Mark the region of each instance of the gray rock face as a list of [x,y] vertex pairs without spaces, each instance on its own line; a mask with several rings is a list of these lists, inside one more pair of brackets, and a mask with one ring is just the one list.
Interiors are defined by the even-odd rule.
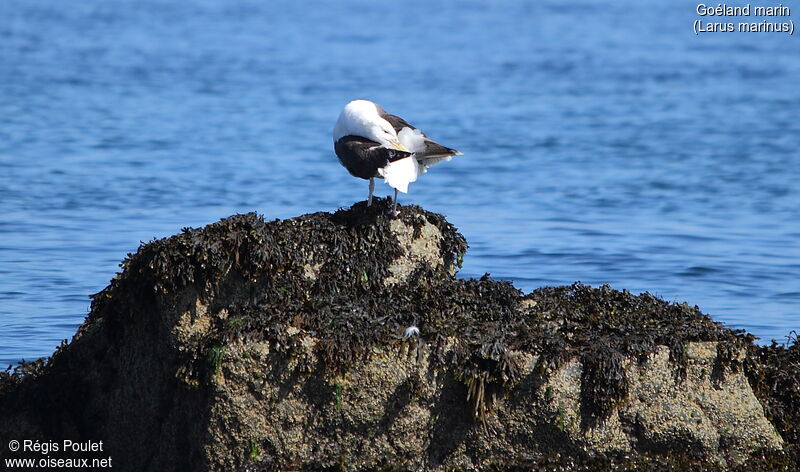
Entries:
[[[395,221],[359,207],[337,215],[319,214],[268,224],[249,214],[144,246],[124,264],[124,272],[96,297],[93,310],[70,344],[56,353],[42,371],[0,390],[0,438],[83,438],[103,441],[118,470],[289,470],[340,467],[351,470],[483,470],[493,465],[511,468],[562,461],[563,471],[591,455],[625,458],[620,465],[669,455],[717,468],[746,467],[754,452],[781,451],[784,441],[767,418],[744,373],[745,346],[690,329],[695,341],[633,349],[612,348],[599,362],[571,326],[572,307],[559,312],[545,295],[508,295],[507,308],[480,305],[478,300],[496,300],[497,281],[456,281],[455,261],[465,248],[459,235],[441,217],[412,208]],[[377,302],[344,303],[377,291],[406,312],[393,317]],[[415,305],[414,293],[427,296],[426,285],[449,298]],[[474,324],[448,328],[447,320],[464,318],[464,309],[475,309]],[[327,326],[351,316],[367,320],[356,329]],[[413,322],[420,326],[420,335],[404,339],[402,330]],[[376,248],[358,265],[347,265],[367,248]],[[576,318],[593,324],[592,310]],[[475,297],[463,310],[454,300],[469,299]],[[620,292],[606,293],[636,301],[640,299]],[[496,333],[513,324],[514,332]],[[696,323],[714,324],[701,316]]]
[[345,457],[349,469],[370,470],[381,464],[412,470],[479,470],[490,464],[505,464],[517,457],[534,457],[550,448],[635,453],[638,449],[663,450],[690,449],[724,466],[745,462],[751,450],[781,448],[783,442],[763,413],[742,372],[729,373],[715,382],[711,377],[716,355],[716,343],[690,343],[691,355],[684,380],[678,379],[665,347],[643,363],[625,362],[631,383],[630,399],[601,423],[589,428],[581,426],[581,364],[573,359],[543,381],[535,372],[538,358],[522,352],[524,380],[498,402],[484,424],[473,419],[465,400],[466,388],[446,375],[436,375],[427,356],[409,355],[403,342],[372,351],[368,361],[342,376],[317,375],[305,362],[313,363],[315,339],[300,331],[296,334],[305,351],[298,359],[275,352],[265,343],[232,345],[212,386],[215,406],[210,430],[216,432],[208,456],[216,458],[215,468],[228,469],[238,465],[236,458],[225,452],[230,448],[231,418],[238,419],[234,444],[255,444],[284,464],[312,462],[320,466],[334,466]]

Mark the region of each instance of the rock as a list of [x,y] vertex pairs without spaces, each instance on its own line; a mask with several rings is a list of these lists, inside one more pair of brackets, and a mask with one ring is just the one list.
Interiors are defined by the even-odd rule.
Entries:
[[[49,359],[0,376],[0,442],[16,438],[105,441],[104,453],[121,470],[283,470],[337,468],[352,470],[472,470],[544,467],[552,470],[643,469],[776,470],[794,460],[797,398],[785,369],[797,368],[793,351],[766,351],[753,345],[751,337],[726,329],[687,304],[670,304],[651,296],[580,285],[542,288],[524,296],[510,284],[491,279],[459,280],[453,274],[467,247],[463,238],[442,216],[403,206],[400,219],[387,217],[388,199],[369,208],[361,203],[350,209],[266,222],[255,214],[237,215],[200,229],[145,244],[122,264],[123,269],[105,290],[94,296],[91,312],[71,342]],[[790,390],[777,394],[766,385],[780,381]],[[403,337],[404,329],[419,326],[419,336]],[[2,450],[3,457],[30,457]]]

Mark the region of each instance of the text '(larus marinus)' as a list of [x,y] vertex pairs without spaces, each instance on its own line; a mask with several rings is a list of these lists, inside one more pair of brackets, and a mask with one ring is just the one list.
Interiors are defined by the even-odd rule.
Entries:
[[418,129],[407,123],[404,119],[388,113],[379,105],[367,100],[354,100],[347,104],[342,111],[335,125],[333,135],[335,151],[342,165],[353,175],[370,181],[368,205],[371,205],[374,189],[374,177],[383,178],[388,185],[395,189],[393,215],[397,215],[397,203],[398,191],[407,193],[409,184],[417,180],[420,175],[426,173],[428,168],[441,161],[449,161],[453,156],[463,154],[457,150],[445,147],[431,140]]

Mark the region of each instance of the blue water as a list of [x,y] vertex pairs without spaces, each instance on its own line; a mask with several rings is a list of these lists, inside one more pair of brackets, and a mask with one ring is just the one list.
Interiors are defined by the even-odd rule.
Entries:
[[672,301],[688,301],[727,325],[746,329],[765,339],[781,339],[800,325],[800,109],[798,37],[775,33],[692,34],[695,3],[679,1],[561,1],[383,2],[344,0],[333,2],[253,1],[3,0],[0,13],[0,365],[50,354],[61,339],[70,338],[89,310],[88,295],[102,289],[117,270],[119,261],[142,241],[170,235],[187,226],[201,226],[234,213],[256,210],[273,219],[347,206],[366,197],[367,182],[350,177],[332,154],[331,129],[341,107],[351,98],[371,98],[447,145],[464,151],[464,156],[436,167],[400,199],[447,215],[472,244],[461,275],[469,278],[490,272],[525,289],[580,281],[654,293]]

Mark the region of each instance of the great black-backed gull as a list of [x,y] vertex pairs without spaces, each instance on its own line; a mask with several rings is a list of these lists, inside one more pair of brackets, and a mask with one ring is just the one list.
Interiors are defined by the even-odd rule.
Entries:
[[374,177],[383,178],[385,182],[395,190],[393,214],[397,216],[397,203],[398,191],[407,193],[409,184],[426,172],[428,168],[441,161],[449,161],[453,156],[463,154],[457,150],[445,147],[433,141],[420,131],[399,117],[388,113],[379,105],[367,100],[353,100],[346,105],[339,116],[333,131],[334,148],[341,164],[354,176],[370,180],[368,205],[371,205],[374,191]]

